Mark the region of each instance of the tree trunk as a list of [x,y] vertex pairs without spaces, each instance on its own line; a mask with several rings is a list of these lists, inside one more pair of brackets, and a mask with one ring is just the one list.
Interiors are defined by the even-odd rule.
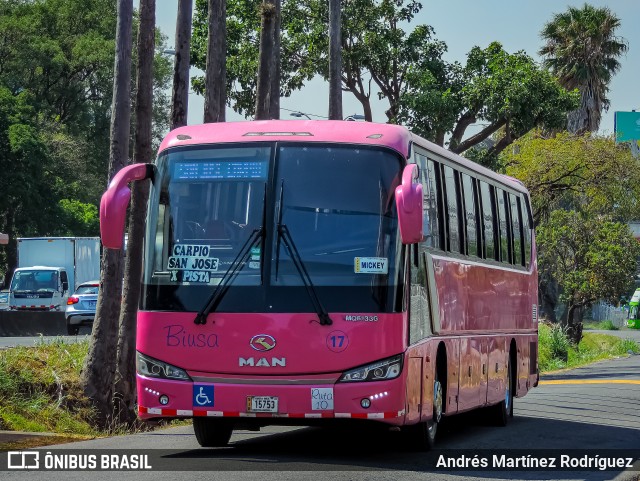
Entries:
[[274,37],[273,41],[274,57],[274,76],[271,80],[270,103],[270,117],[273,119],[280,119],[280,94],[281,72],[281,8],[282,4],[281,0],[274,0],[276,10],[274,24]]
[[272,0],[264,0],[261,6],[261,26],[260,41],[259,64],[256,97],[255,120],[267,120],[271,118],[270,111],[271,81],[274,77],[275,66],[274,57],[274,31],[276,11],[276,7]]
[[[129,232],[125,265],[123,299],[120,315],[117,354],[117,366],[114,390],[115,414],[120,422],[130,424],[135,422],[137,414],[135,409],[136,399],[135,357],[137,311],[140,294],[146,207],[149,190],[148,180],[133,183],[131,206],[129,220]],[[136,123],[133,162],[152,162],[152,113],[153,91],[153,68],[155,41],[155,0],[140,0],[140,22],[137,43],[138,50],[137,85],[135,113]]]
[[178,127],[187,125],[189,80],[190,54],[190,48],[192,17],[192,0],[178,0],[178,8],[176,28],[174,70],[170,127],[172,130]]
[[11,208],[6,214],[6,232],[9,236],[9,241],[6,247],[6,251],[7,255],[6,259],[7,265],[7,269],[5,273],[4,288],[8,288],[14,271],[17,267],[17,241],[14,229],[14,222],[15,210]]
[[226,0],[208,0],[208,39],[205,82],[205,95],[204,118],[205,123],[225,121],[226,96]]
[[[98,413],[98,423],[104,427],[111,426],[113,418],[112,393],[116,362],[118,324],[122,286],[122,251],[104,248],[101,265],[100,293],[98,299],[90,346],[81,375],[81,381],[85,395],[93,401]],[[116,43],[113,96],[110,135],[109,172],[109,181],[128,162],[129,146],[132,31],[133,0],[118,0]]]
[[566,318],[564,315],[562,319],[562,324],[566,331],[568,338],[572,344],[577,345],[581,341],[582,337],[583,323],[582,325],[583,306],[570,304],[567,311]]
[[342,87],[341,83],[342,73],[341,36],[341,4],[340,0],[329,0],[329,111],[328,116],[330,120],[343,120],[342,99]]

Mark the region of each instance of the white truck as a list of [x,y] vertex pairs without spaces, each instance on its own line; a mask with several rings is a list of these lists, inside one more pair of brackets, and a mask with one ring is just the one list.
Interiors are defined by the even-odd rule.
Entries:
[[65,311],[67,299],[77,286],[84,282],[100,278],[100,241],[98,237],[42,237],[40,238],[18,238],[18,267],[14,272],[10,285],[9,306],[10,310],[20,310]]

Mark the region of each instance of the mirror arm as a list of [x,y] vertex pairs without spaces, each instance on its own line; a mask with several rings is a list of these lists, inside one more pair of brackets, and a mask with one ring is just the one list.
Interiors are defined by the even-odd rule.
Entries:
[[139,163],[124,167],[116,173],[102,197],[100,205],[100,226],[102,242],[105,247],[113,249],[121,249],[123,241],[126,211],[130,200],[131,194],[128,184],[133,181],[143,180],[149,178],[153,182],[156,176],[156,168],[154,164],[146,163]]

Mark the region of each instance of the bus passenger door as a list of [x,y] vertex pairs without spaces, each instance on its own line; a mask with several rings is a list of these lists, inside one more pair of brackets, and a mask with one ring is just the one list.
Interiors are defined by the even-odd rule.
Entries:
[[406,421],[411,423],[420,421],[422,404],[422,388],[423,366],[423,359],[420,357],[410,357],[408,360],[407,387],[407,410]]

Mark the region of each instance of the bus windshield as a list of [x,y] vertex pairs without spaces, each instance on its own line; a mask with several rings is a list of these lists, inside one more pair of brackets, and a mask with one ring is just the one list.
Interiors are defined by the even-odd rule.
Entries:
[[[158,158],[158,176],[150,197],[142,309],[198,311],[232,265],[242,247],[258,228],[263,233],[244,259],[217,310],[224,312],[313,312],[297,260],[302,264],[327,311],[389,312],[400,308],[403,263],[402,246],[398,235],[394,191],[400,180],[402,164],[400,155],[380,148],[291,143],[261,143],[252,145],[173,149]],[[286,229],[290,242],[283,242],[282,232]]]

